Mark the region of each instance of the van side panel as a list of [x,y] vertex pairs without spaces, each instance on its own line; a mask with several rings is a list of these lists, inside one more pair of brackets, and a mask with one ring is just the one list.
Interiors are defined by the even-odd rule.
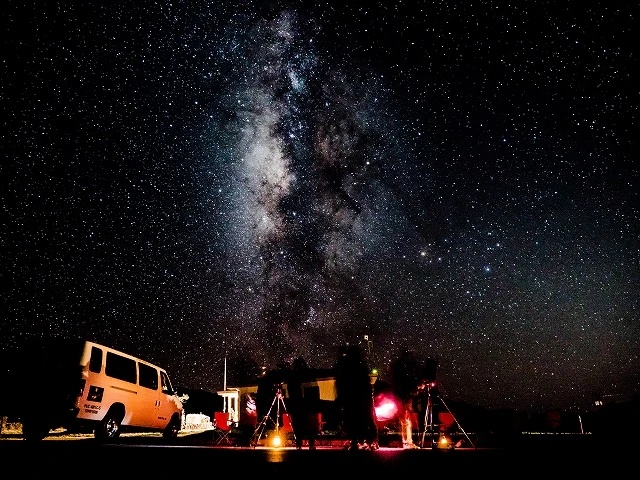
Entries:
[[[88,341],[83,355],[82,380],[85,387],[82,393],[76,400],[77,419],[84,422],[102,422],[111,408],[118,406],[123,409],[124,415],[121,419],[121,426],[164,430],[175,412],[182,416],[182,405],[173,390],[163,393],[161,375],[168,377],[163,369],[130,355]],[[95,367],[89,367],[92,361]],[[97,369],[98,359],[101,363]]]

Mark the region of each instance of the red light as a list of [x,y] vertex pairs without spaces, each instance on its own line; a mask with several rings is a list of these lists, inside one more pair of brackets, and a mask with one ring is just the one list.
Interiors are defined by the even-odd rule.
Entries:
[[381,422],[389,420],[393,418],[397,415],[399,409],[394,397],[389,394],[381,393],[376,397],[374,406],[375,410],[376,418]]

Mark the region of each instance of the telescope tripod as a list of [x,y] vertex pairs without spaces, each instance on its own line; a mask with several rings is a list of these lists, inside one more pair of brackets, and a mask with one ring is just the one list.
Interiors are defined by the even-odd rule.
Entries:
[[[287,409],[285,404],[281,385],[278,385],[274,398],[267,413],[255,429],[249,444],[255,448],[267,429],[268,424],[272,424],[275,431],[274,438],[283,443],[274,445],[275,446],[284,446],[285,442],[282,441],[282,436],[280,432],[281,426],[280,422],[281,414],[281,408],[284,413],[287,414]],[[275,421],[271,416],[274,409],[275,406]],[[295,433],[292,431],[294,441],[295,443]],[[285,435],[289,432],[287,431]]]
[[431,441],[431,447],[436,448],[438,444],[438,441],[445,432],[438,430],[437,433],[438,439],[434,440],[436,433],[433,417],[434,397],[443,405],[452,417],[457,426],[467,439],[471,445],[471,446],[475,448],[475,446],[447,405],[437,392],[432,392],[432,388],[435,387],[435,382],[431,382],[426,385],[427,393],[427,402],[425,410],[424,423],[424,428],[421,441],[421,448],[426,447],[425,438],[428,434]]

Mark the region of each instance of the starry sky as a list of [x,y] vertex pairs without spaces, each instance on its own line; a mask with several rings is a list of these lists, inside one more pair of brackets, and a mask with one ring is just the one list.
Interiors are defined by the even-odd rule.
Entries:
[[[554,0],[492,1],[186,1],[37,2],[6,0],[2,9],[0,173],[2,310],[0,349],[32,337],[84,336],[165,366],[175,384],[212,391],[234,383],[234,364],[245,360],[270,369],[302,357],[310,367],[331,368],[343,343],[365,343],[381,376],[402,351],[437,360],[442,395],[489,408],[545,409],[589,407],[595,393],[629,398],[640,393],[640,261],[637,144],[638,93],[635,2]],[[224,358],[229,358],[229,375],[224,377]]]

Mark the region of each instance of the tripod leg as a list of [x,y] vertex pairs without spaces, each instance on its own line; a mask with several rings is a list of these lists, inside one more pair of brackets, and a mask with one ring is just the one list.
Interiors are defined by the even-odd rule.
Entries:
[[256,447],[266,427],[266,423],[269,416],[265,416],[262,421],[258,425],[254,431],[251,438],[250,443],[251,446]]
[[475,446],[463,428],[459,423],[455,416],[451,411],[444,401],[439,395],[438,397],[440,401],[443,404],[447,410],[452,416],[456,424],[460,429],[463,433],[473,448],[475,448]]
[[[281,402],[283,411],[285,414],[289,415],[284,401],[284,398],[280,397],[279,401]],[[291,434],[293,438],[293,442],[295,446],[297,443],[296,435],[294,430],[293,429],[293,424],[291,424]],[[289,431],[288,433],[287,431],[285,435],[288,435]],[[284,425],[284,420],[283,422],[283,427]],[[289,416],[290,420],[292,419]],[[286,443],[286,438],[285,441]]]
[[429,410],[425,409],[424,423],[422,436],[421,441],[421,445],[420,443],[421,448],[424,448],[425,445],[424,445],[427,427],[427,419],[428,411]]
[[430,436],[432,442],[433,440],[433,405],[431,395],[429,391],[428,396],[427,403],[425,411],[424,422],[424,428],[421,443],[421,447],[424,448],[425,446],[425,439],[428,429]]
[[267,422],[271,417],[270,417],[273,407],[276,403],[278,396],[274,397],[274,398],[268,411],[259,425],[255,429],[250,442],[254,447],[257,445],[265,430]]

